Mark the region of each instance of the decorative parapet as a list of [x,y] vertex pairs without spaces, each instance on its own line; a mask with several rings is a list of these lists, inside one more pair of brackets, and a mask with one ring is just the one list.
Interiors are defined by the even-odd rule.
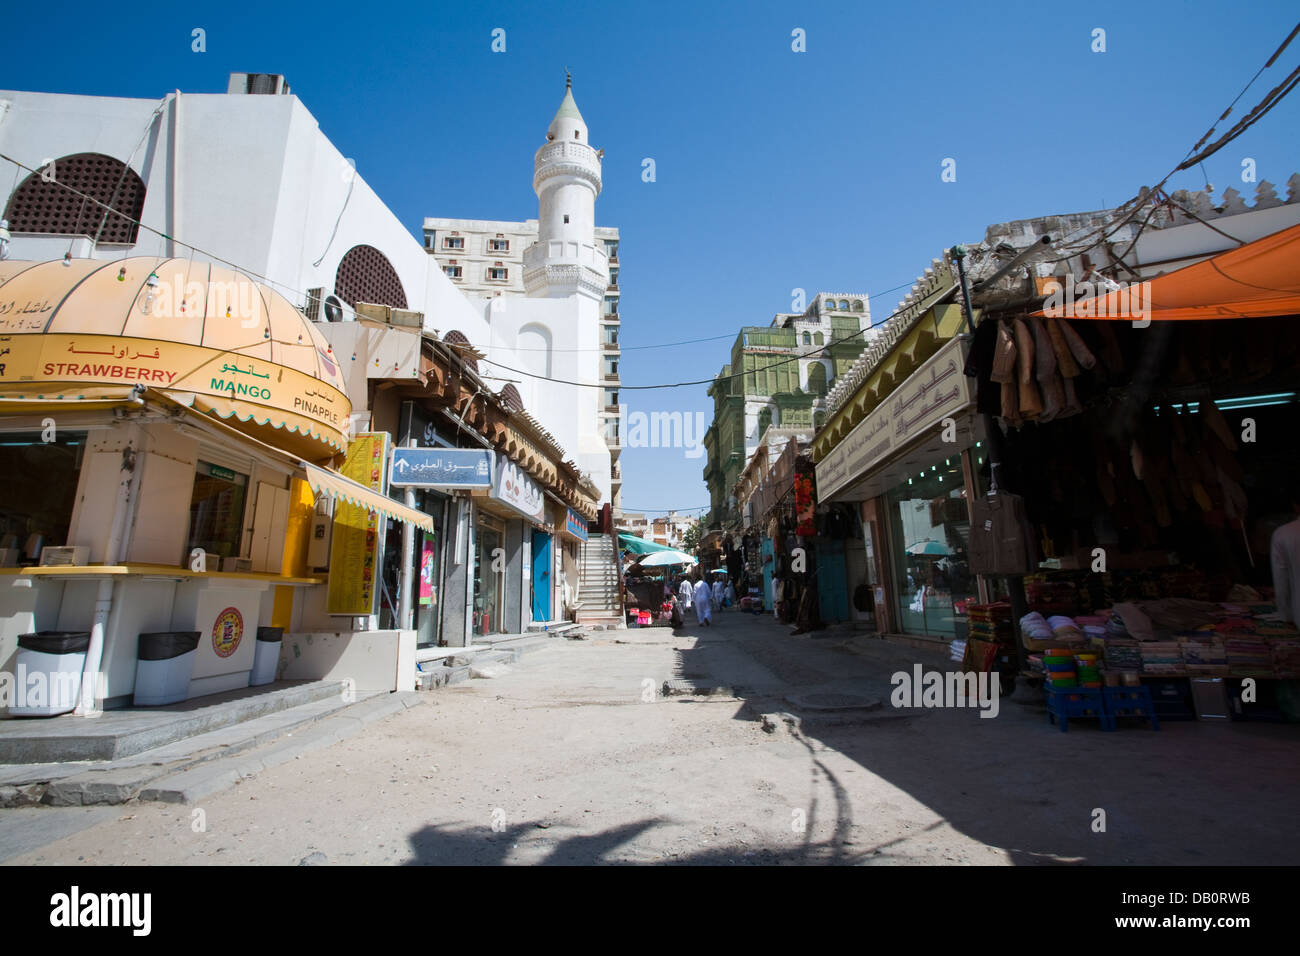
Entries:
[[930,267],[919,277],[906,297],[900,301],[894,313],[879,326],[876,336],[849,369],[839,378],[826,396],[826,409],[829,417],[835,414],[887,357],[899,341],[909,333],[931,305],[950,294],[957,285],[956,274],[945,251],[943,258],[934,258]]

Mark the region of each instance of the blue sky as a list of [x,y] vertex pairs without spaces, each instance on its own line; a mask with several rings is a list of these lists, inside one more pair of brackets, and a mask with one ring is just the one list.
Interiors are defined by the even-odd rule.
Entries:
[[[1254,0],[1250,5],[1192,2],[960,5],[848,3],[284,4],[235,9],[231,4],[16,5],[7,12],[0,87],[153,98],[172,90],[223,92],[229,71],[282,72],[327,134],[417,238],[424,216],[522,219],[536,216],[531,158],[562,95],[564,66],[573,71],[575,96],[606,163],[596,222],[621,228],[625,385],[703,379],[719,372],[738,328],[789,310],[792,290],[880,293],[912,281],[946,245],[980,239],[989,223],[1117,205],[1176,165],[1277,47],[1298,19],[1294,2]],[[1300,166],[1300,96],[1293,96],[1199,170],[1179,174],[1167,188],[1235,185],[1251,201],[1254,186],[1240,182],[1243,157],[1280,188]],[[708,505],[701,460],[679,450],[626,449],[624,508],[647,511]],[[632,411],[712,411],[703,386],[624,394]],[[1237,105],[1240,116],[1300,62],[1300,37]],[[873,315],[887,316],[906,289],[873,297]],[[946,156],[957,160],[957,182],[942,183],[940,164]],[[191,52],[190,30],[206,30],[207,52]],[[636,348],[710,336],[717,341],[666,348]],[[1094,28],[1106,30],[1106,53],[1090,51]],[[491,52],[492,30],[506,30],[506,52]],[[805,30],[807,53],[791,51],[793,29]],[[657,182],[640,178],[645,157],[656,162]]]

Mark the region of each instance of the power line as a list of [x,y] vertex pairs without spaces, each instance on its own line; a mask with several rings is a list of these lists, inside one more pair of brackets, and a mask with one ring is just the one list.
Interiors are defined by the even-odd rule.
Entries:
[[[199,253],[219,263],[257,279],[274,288],[281,288],[300,296],[307,297],[305,292],[270,278],[222,257],[149,226],[142,221],[127,216],[113,207],[68,184],[61,182],[56,178],[49,180],[82,199],[83,203],[88,201],[105,209],[106,214],[112,213],[140,228],[178,245]],[[630,346],[619,351],[626,351],[678,347],[686,345],[732,338],[736,334],[728,332],[720,335],[689,340],[640,346]],[[19,169],[34,174],[38,171],[16,160],[4,153],[0,153],[0,158],[14,164],[15,168],[15,184]],[[512,351],[553,351],[574,352],[603,352],[604,348],[580,349],[521,349],[517,348]],[[895,286],[877,293],[870,293],[867,297],[882,295],[913,285],[915,281]],[[514,370],[485,358],[484,360],[500,367],[536,378],[546,378],[526,372]],[[364,317],[347,303],[343,303],[345,311],[360,319]],[[621,386],[627,388],[646,388],[654,386]],[[605,387],[603,383],[591,387]],[[886,320],[871,327],[878,327]],[[351,193],[351,182],[349,188],[349,198]],[[317,260],[316,266],[322,260]],[[553,381],[561,381],[554,379],[547,379]],[[491,348],[501,346],[487,346]]]
[[1192,155],[1188,156],[1149,190],[1144,187],[1138,194],[1115,209],[1117,214],[1132,207],[1130,211],[1116,222],[1101,224],[1070,244],[1070,251],[1055,258],[1041,260],[1041,264],[1052,264],[1062,262],[1100,244],[1137,216],[1148,199],[1158,195],[1163,186],[1177,173],[1200,163],[1238,137],[1265,115],[1300,82],[1300,66],[1267,95],[1253,109],[1218,140],[1200,152],[1196,152],[1214,132],[1218,123],[1228,116],[1234,106],[1260,75],[1275,62],[1300,30],[1298,23],[1284,41],[1221,115],[1214,125],[1189,151]]

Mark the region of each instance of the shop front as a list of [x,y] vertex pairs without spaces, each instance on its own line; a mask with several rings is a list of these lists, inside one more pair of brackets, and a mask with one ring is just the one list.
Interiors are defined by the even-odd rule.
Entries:
[[[183,699],[249,686],[259,629],[275,628],[285,639],[323,603],[326,579],[309,571],[308,551],[317,501],[348,500],[407,521],[428,521],[326,467],[347,449],[350,407],[328,345],[286,300],[243,275],[177,260],[129,259],[116,262],[28,263],[0,263],[0,450],[5,491],[0,509],[0,672],[14,673],[21,636],[55,631],[82,634],[78,713],[131,704],[141,671],[178,647],[191,657],[172,697]],[[233,315],[228,290],[243,283],[257,288],[251,314]],[[158,290],[181,289],[174,298]]]
[[816,465],[818,495],[823,503],[855,502],[863,536],[852,545],[862,550],[852,588],[855,607],[872,607],[880,631],[943,640],[965,635],[965,607],[979,596],[979,582],[969,567],[970,501],[986,489],[979,472],[986,468],[982,428],[964,366],[963,342],[955,339],[946,343],[868,412]]

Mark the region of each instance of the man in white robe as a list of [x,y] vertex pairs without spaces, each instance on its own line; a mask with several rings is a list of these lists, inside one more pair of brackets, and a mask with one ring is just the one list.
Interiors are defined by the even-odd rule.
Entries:
[[712,620],[712,606],[711,593],[708,583],[701,577],[694,585],[693,599],[698,623],[702,626],[711,626]]
[[693,605],[693,589],[691,581],[688,577],[683,577],[680,582],[679,595],[679,599],[684,609],[687,610],[691,609]]
[[714,611],[719,611],[722,606],[724,587],[721,578],[715,578],[711,588],[711,594]]
[[[1280,527],[1273,533],[1270,544],[1270,552],[1276,609],[1282,620],[1295,623],[1300,622],[1300,517]],[[1292,508],[1300,514],[1300,501],[1295,501]]]

